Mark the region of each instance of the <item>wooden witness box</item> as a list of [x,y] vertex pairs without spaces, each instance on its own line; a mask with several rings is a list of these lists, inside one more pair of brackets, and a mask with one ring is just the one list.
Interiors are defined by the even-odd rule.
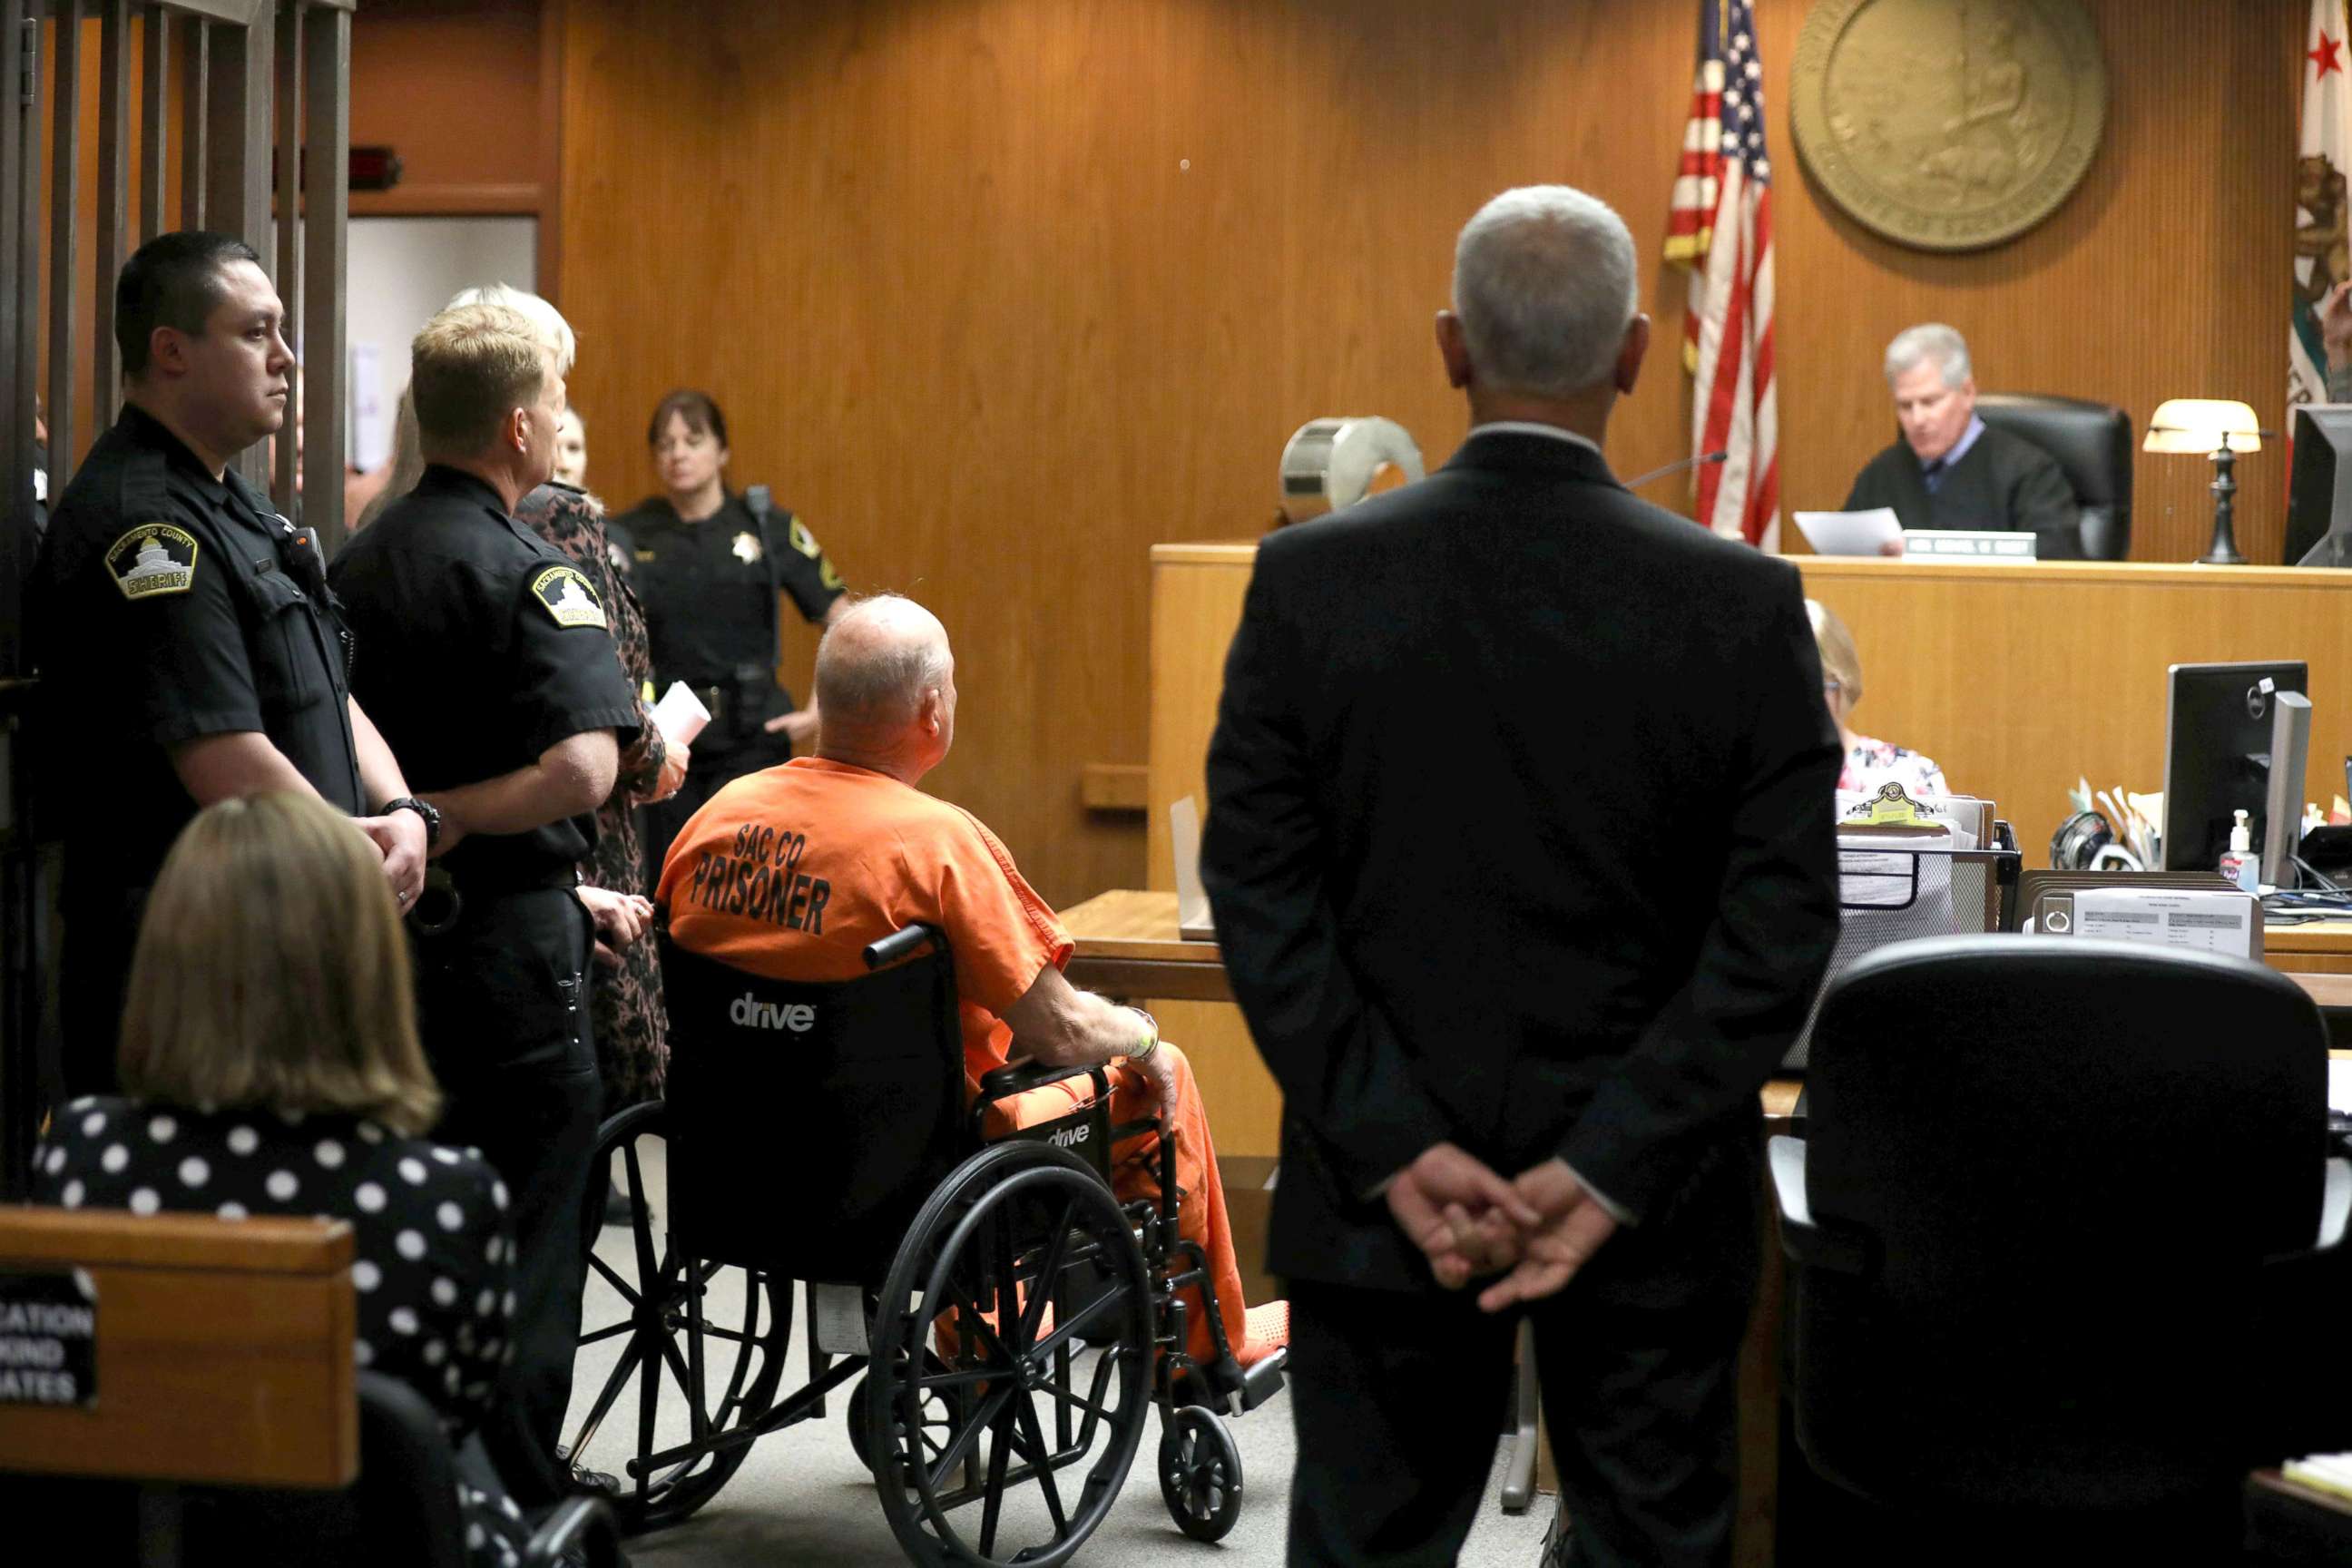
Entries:
[[347,1487],[358,1473],[352,1227],[341,1221],[256,1218],[235,1223],[194,1215],[139,1216],[110,1211],[0,1207],[0,1279],[85,1275],[95,1316],[94,1396],[86,1404],[0,1403],[0,1473],[109,1477],[141,1480],[327,1489]]

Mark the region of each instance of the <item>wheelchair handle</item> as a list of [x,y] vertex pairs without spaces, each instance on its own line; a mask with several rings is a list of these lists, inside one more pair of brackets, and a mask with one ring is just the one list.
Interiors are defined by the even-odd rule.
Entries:
[[919,921],[866,945],[862,952],[863,961],[869,970],[877,970],[913,956],[936,941],[943,949],[944,943],[937,929]]

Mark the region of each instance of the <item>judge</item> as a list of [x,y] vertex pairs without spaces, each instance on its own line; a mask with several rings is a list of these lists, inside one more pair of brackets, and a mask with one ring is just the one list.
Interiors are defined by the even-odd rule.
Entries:
[[[1858,475],[1845,503],[1847,511],[1891,508],[1905,529],[2000,530],[2034,532],[2039,559],[2082,559],[2079,503],[2053,458],[2030,440],[1988,426],[1975,410],[1977,394],[1968,347],[1960,333],[1948,325],[1930,323],[1909,328],[1891,341],[1883,364],[1903,437],[1873,458]],[[1900,553],[1899,541],[1887,552]]]

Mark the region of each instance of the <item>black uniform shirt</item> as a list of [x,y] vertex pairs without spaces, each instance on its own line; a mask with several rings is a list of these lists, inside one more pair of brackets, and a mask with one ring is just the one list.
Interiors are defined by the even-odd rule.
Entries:
[[779,508],[771,513],[765,539],[747,502],[730,492],[717,513],[698,522],[682,522],[666,498],[649,500],[619,520],[635,546],[635,570],[632,584],[644,607],[658,688],[677,679],[696,686],[728,682],[747,666],[772,670],[777,660],[775,589],[781,585],[810,624],[819,624],[845,587],[815,539],[797,518]]
[[[331,574],[359,644],[353,689],[394,751],[412,788],[425,794],[498,777],[532,763],[549,748],[573,734],[605,728],[633,740],[641,721],[594,590],[567,558],[511,519],[487,481],[433,465],[410,494],[394,502],[338,555]],[[469,836],[444,858],[461,891],[566,884],[595,839],[594,816],[586,813],[517,836]]]
[[58,501],[27,595],[27,626],[54,743],[43,750],[45,796],[63,826],[70,864],[65,891],[68,907],[149,885],[173,839],[196,809],[169,763],[169,749],[203,736],[247,731],[263,733],[330,804],[355,816],[365,809],[348,710],[348,642],[316,546],[233,471],[219,480],[157,419],[128,405],[117,424],[100,437]]

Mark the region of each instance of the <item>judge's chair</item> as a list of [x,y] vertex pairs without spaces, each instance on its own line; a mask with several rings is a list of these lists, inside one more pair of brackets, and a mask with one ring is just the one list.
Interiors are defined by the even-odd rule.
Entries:
[[[625,1110],[605,1123],[595,1169],[614,1169],[630,1209],[626,1258],[617,1266],[594,1254],[577,1386],[591,1396],[571,1448],[584,1462],[625,1471],[616,1508],[639,1531],[681,1521],[719,1491],[759,1436],[823,1415],[838,1390],[851,1446],[874,1474],[881,1509],[903,1552],[919,1564],[1065,1563],[1117,1501],[1151,1411],[1160,1417],[1156,1475],[1174,1522],[1195,1540],[1216,1541],[1235,1522],[1242,1497],[1241,1457],[1223,1417],[1254,1408],[1283,1385],[1281,1352],[1243,1373],[1219,1317],[1199,1247],[1178,1234],[1172,1143],[1159,1142],[1160,1200],[1121,1204],[1109,1184],[1110,1144],[1154,1123],[1110,1124],[1106,1069],[1015,1066],[987,1074],[968,1110],[953,967],[941,933],[916,925],[868,946],[865,977],[824,984],[761,978],[661,940],[673,1047],[666,1101]],[[1089,1104],[990,1142],[989,1108],[1037,1086],[1083,1077],[1094,1080]],[[806,1384],[781,1398],[798,1281],[805,1283]],[[1185,1354],[1187,1314],[1197,1301],[1207,1313],[1216,1359],[1204,1366]],[[623,1430],[597,1447],[607,1417]]]
[[2233,1561],[2239,1491],[2250,1469],[2294,1455],[2352,1447],[2352,1398],[2340,1352],[2352,1163],[2327,1155],[2326,1031],[2312,1001],[2286,977],[2242,961],[2130,944],[1998,935],[1922,939],[1870,952],[1831,981],[1813,1030],[1807,1138],[1773,1138],[1769,1161],[1790,1275],[1795,1436],[1815,1472],[1874,1505],[1855,1510],[1895,1531],[1906,1557],[1925,1539],[1971,1561],[2020,1560],[2014,1546],[2080,1536],[2103,1557],[2137,1540],[2164,1561]]
[[2031,442],[2055,459],[2081,507],[2081,553],[2085,560],[2123,560],[2128,555],[2131,521],[2133,442],[2130,417],[2122,408],[2093,401],[2035,394],[1980,394],[1975,410],[1988,425]]

